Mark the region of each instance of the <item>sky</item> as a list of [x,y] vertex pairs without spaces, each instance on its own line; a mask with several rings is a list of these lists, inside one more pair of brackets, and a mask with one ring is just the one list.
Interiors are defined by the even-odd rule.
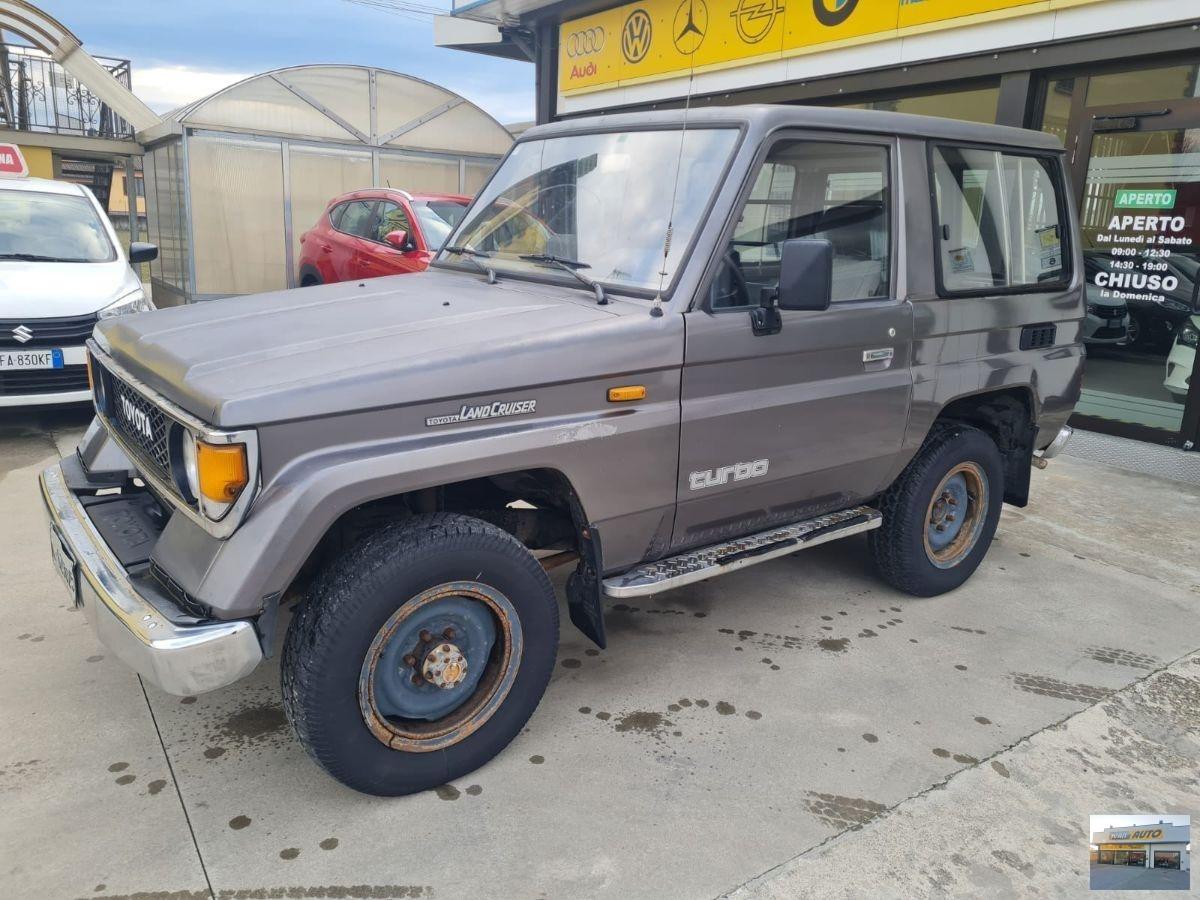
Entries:
[[[390,69],[438,83],[476,103],[504,124],[534,119],[534,65],[434,47],[431,21],[398,14],[345,0],[100,0],[34,0],[42,8],[72,30],[91,54],[131,59],[134,92],[156,112],[166,112],[250,75],[285,66],[318,63],[354,63]],[[449,0],[422,0],[424,4],[450,6]]]
[[1090,830],[1093,834],[1111,827],[1133,826],[1157,824],[1161,821],[1172,825],[1190,825],[1190,815],[1151,815],[1090,815]]

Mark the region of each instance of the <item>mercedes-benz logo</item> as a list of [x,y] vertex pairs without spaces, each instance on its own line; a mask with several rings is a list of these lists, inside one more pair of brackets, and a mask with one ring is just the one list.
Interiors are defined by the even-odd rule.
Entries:
[[673,40],[676,48],[682,55],[690,55],[699,49],[706,35],[708,24],[708,11],[705,0],[683,0],[675,14],[673,22]]
[[12,330],[12,334],[17,341],[21,343],[28,343],[34,336],[33,331],[26,326],[20,325],[13,329]]

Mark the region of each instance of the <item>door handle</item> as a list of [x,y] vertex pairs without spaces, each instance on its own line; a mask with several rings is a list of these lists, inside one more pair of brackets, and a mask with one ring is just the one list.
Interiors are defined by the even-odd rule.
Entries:
[[864,350],[862,354],[863,368],[868,371],[876,371],[885,370],[891,367],[894,357],[894,348],[888,347]]

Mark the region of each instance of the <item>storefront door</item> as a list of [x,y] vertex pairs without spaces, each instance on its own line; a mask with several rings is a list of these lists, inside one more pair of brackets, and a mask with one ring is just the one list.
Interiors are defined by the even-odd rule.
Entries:
[[1154,867],[1159,868],[1163,868],[1180,869],[1180,853],[1176,851],[1154,851]]
[[1200,444],[1200,384],[1197,345],[1200,334],[1200,97],[1167,102],[1090,108],[1081,124],[1076,158],[1087,285],[1087,314],[1084,337],[1088,354],[1083,396],[1076,410],[1085,425],[1098,419],[1104,430],[1186,446]]

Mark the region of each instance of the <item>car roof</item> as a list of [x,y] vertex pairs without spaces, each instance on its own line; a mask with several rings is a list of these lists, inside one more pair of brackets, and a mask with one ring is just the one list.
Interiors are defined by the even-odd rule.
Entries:
[[447,200],[468,202],[472,199],[468,196],[444,193],[413,193],[396,188],[382,187],[368,187],[338,195],[329,201],[327,208],[347,200],[362,199],[376,199],[385,197],[398,200],[405,197],[416,201]]
[[83,189],[77,184],[70,182],[33,177],[0,177],[0,190],[13,190],[74,195],[79,196],[84,194]]
[[1063,151],[1059,137],[1042,132],[991,124],[983,124],[944,118],[883,111],[797,105],[759,104],[755,105],[723,106],[609,114],[568,119],[534,127],[521,134],[517,142],[587,131],[617,131],[658,126],[677,127],[685,122],[691,126],[744,126],[761,135],[779,128],[792,127],[878,134],[892,134],[917,138],[1000,145],[1045,151]]

